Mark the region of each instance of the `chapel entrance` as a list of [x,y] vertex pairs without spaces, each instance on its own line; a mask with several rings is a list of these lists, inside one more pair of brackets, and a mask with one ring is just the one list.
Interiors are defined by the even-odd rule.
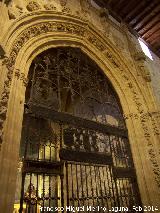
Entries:
[[64,212],[72,212],[71,207],[81,207],[81,209],[75,208],[76,212],[80,212],[83,208],[84,212],[108,212],[114,207],[127,207],[130,212],[134,212],[132,208],[141,204],[131,152],[126,128],[121,107],[117,96],[112,86],[106,77],[94,61],[93,61],[78,48],[60,47],[62,48],[53,48],[46,51],[37,56],[32,63],[28,76],[29,80],[26,92],[26,100],[21,143],[21,152],[20,154],[23,159],[21,196],[20,205],[20,212],[34,213],[41,212],[55,212],[64,208]]

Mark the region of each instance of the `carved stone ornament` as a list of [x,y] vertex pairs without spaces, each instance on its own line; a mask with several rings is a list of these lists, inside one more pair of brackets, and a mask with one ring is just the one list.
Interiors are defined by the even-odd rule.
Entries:
[[61,6],[64,7],[66,6],[67,2],[67,0],[59,0]]
[[16,16],[13,11],[9,10],[8,9],[8,14],[10,21],[12,19],[16,19]]
[[32,2],[28,2],[30,3],[26,6],[27,10],[31,12],[34,11],[41,9],[40,5],[36,2],[34,1],[30,1]]
[[146,82],[150,82],[151,81],[151,77],[150,72],[148,68],[145,64],[146,58],[145,54],[141,51],[142,52],[139,52],[135,53],[134,58],[136,61],[138,65],[138,67],[142,76],[146,81]]
[[71,14],[71,9],[67,7],[63,7],[62,12],[65,13]]
[[44,7],[46,10],[54,10],[54,12],[57,8],[52,4],[45,4]]

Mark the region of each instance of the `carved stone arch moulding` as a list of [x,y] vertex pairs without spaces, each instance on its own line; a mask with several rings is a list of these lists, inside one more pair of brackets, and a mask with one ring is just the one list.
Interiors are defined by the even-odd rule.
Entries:
[[[68,22],[62,20],[56,20],[52,21],[35,23],[31,26],[26,26],[26,28],[20,32],[20,33],[14,41],[11,48],[9,56],[3,60],[3,64],[5,64],[8,70],[7,77],[4,83],[4,87],[0,103],[0,145],[3,140],[3,131],[4,123],[6,119],[8,103],[10,92],[12,78],[14,73],[17,78],[22,80],[25,86],[27,84],[27,80],[24,74],[18,69],[14,69],[15,67],[16,59],[21,49],[29,40],[38,36],[42,34],[50,33],[54,34],[58,33],[66,35],[66,34],[78,37],[87,42],[91,45],[106,58],[107,61],[109,61],[113,68],[115,70],[121,75],[121,79],[125,82],[125,84],[132,95],[133,102],[135,103],[137,114],[135,114],[135,118],[140,120],[144,133],[150,147],[152,147],[152,152],[149,148],[148,154],[149,152],[151,162],[153,167],[153,173],[154,171],[156,182],[160,188],[160,173],[159,169],[156,164],[158,164],[156,160],[154,148],[150,138],[150,131],[147,125],[147,122],[145,118],[146,111],[146,107],[144,103],[143,96],[137,88],[135,80],[129,72],[129,70],[125,64],[124,60],[121,59],[120,55],[116,54],[109,44],[107,40],[102,39],[102,36],[93,29],[90,25],[85,22],[76,22],[74,17],[73,21],[68,20]],[[126,119],[133,117],[130,115],[126,115]]]

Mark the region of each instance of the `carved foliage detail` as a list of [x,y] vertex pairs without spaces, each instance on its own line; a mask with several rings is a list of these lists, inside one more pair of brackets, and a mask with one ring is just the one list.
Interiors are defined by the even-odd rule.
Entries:
[[40,5],[36,2],[34,1],[33,1],[29,2],[29,3],[26,8],[27,8],[27,10],[31,12],[34,11],[41,9]]

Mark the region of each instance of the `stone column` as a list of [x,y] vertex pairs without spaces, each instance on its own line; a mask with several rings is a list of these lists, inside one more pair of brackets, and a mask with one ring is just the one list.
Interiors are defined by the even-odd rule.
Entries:
[[13,208],[15,193],[16,182],[19,153],[20,141],[22,124],[23,116],[23,111],[24,107],[23,106],[25,94],[25,87],[21,81],[21,80],[16,77],[15,76],[12,82],[11,89],[11,91],[8,106],[7,114],[7,118],[4,127],[4,133],[3,138],[0,155],[0,169],[1,167],[0,176],[0,188],[1,192],[0,201],[0,208],[1,212],[7,213],[11,213],[13,212]]

